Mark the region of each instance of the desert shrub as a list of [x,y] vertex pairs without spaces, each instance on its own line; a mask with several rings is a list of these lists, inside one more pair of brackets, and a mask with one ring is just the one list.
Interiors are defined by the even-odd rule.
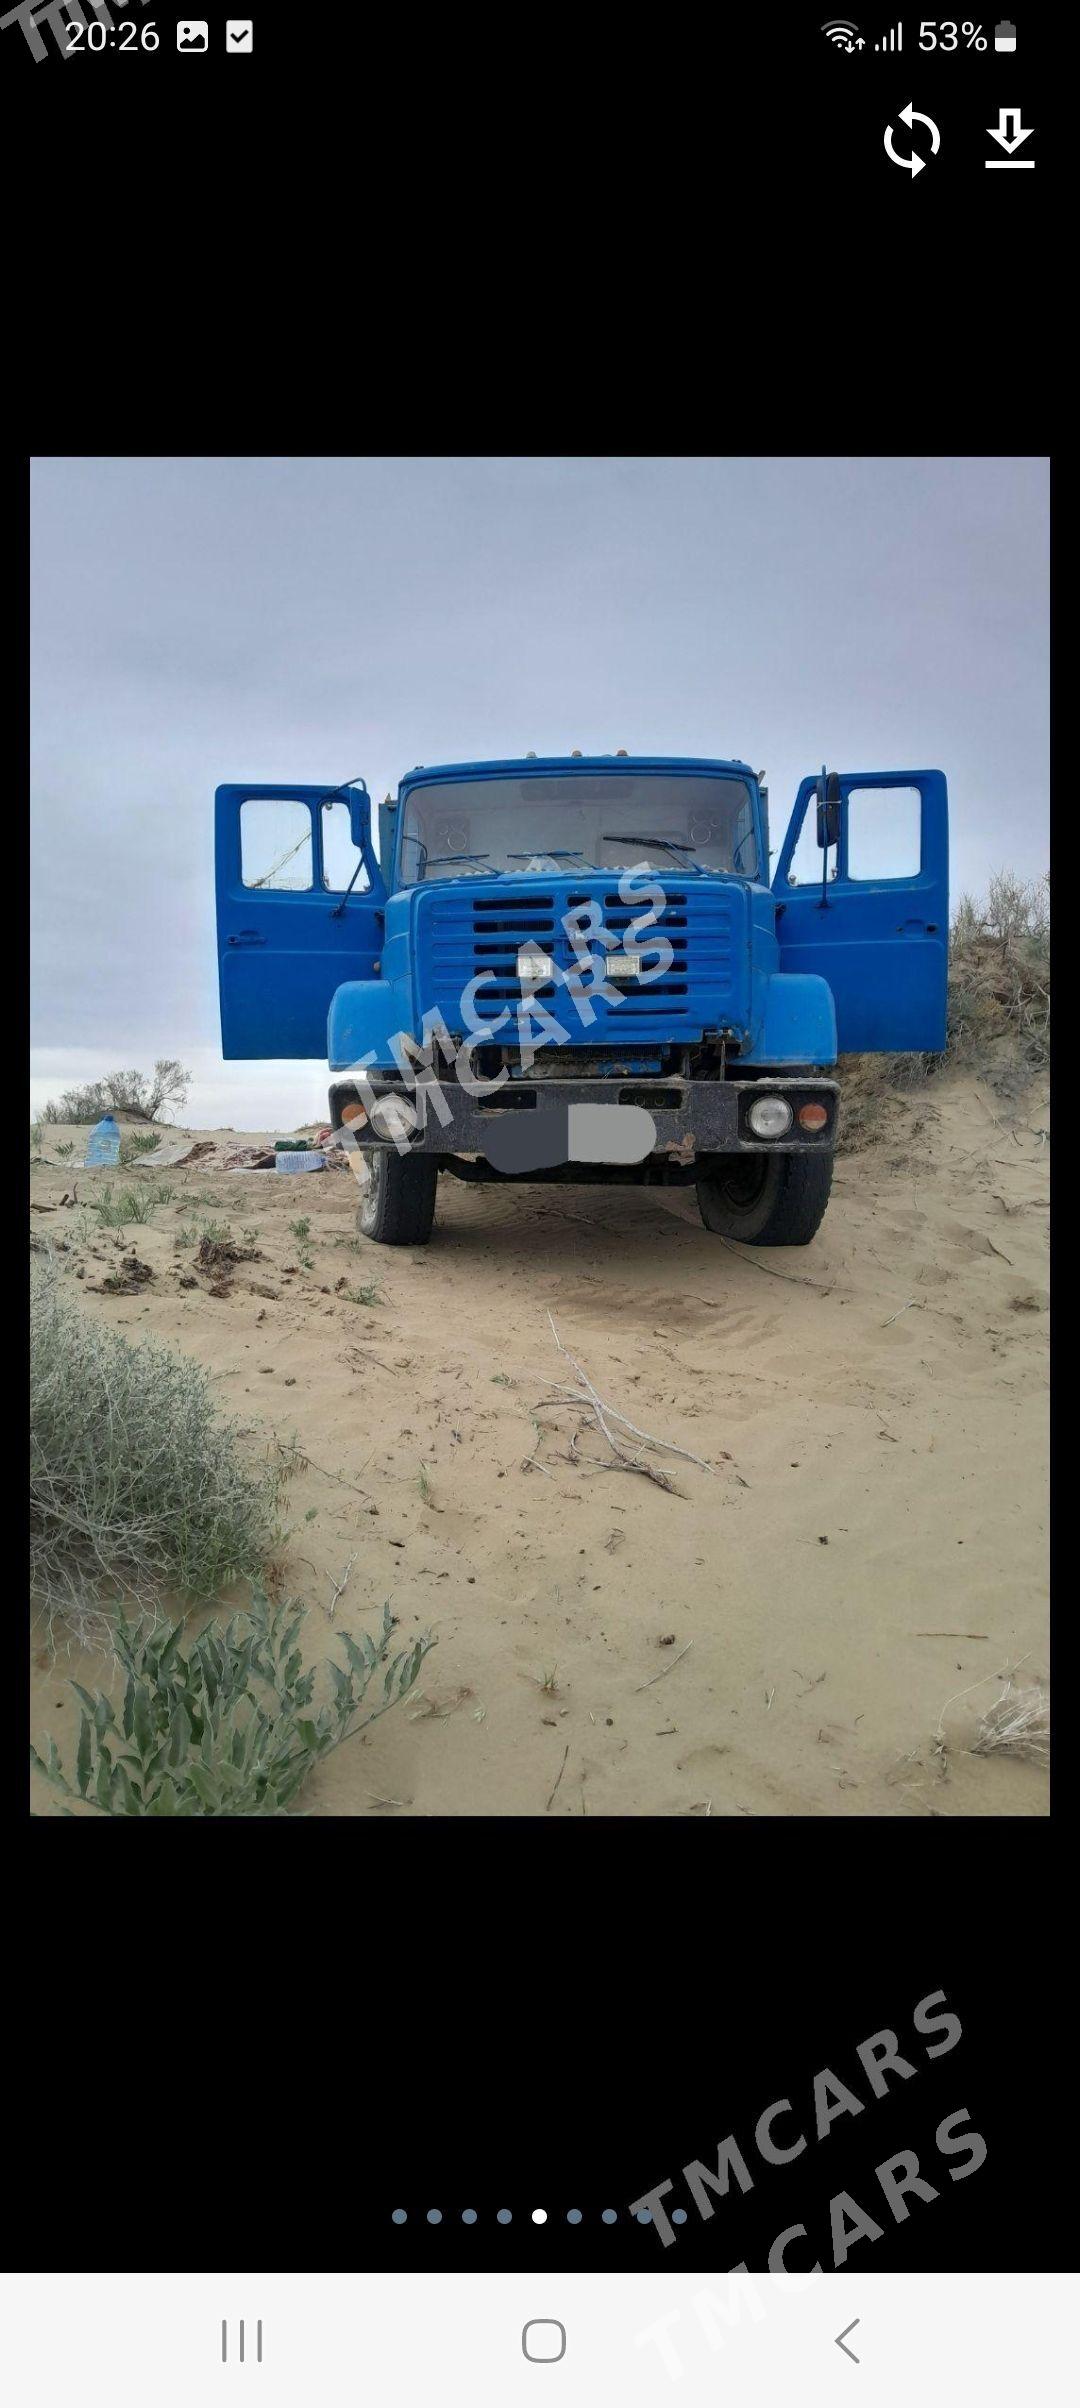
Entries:
[[951,965],[955,960],[957,955],[970,949],[984,931],[983,913],[971,895],[965,892],[958,899],[950,929],[949,950]]
[[1018,1091],[1030,1073],[1048,1066],[1050,1037],[1050,921],[1049,878],[1023,882],[1010,872],[998,871],[990,880],[985,908],[962,895],[950,931],[947,1056],[979,1070],[1006,1093]]
[[253,1470],[241,1454],[237,1424],[219,1414],[207,1373],[190,1358],[151,1339],[136,1345],[86,1317],[59,1286],[54,1265],[42,1260],[31,1267],[31,1581],[51,1623],[57,1614],[79,1633],[88,1628],[104,1597],[126,1595],[144,1600],[166,1585],[194,1598],[210,1598],[232,1579],[258,1571],[275,1539],[281,1473]]
[[[65,1773],[54,1739],[45,1757],[31,1747],[31,1761],[65,1797],[81,1798],[108,1814],[191,1815],[279,1815],[287,1810],[315,1765],[341,1742],[367,1727],[410,1691],[432,1639],[424,1636],[390,1656],[392,1622],[387,1602],[379,1640],[339,1634],[347,1666],[327,1660],[331,1699],[314,1709],[315,1667],[304,1670],[299,1639],[307,1614],[291,1600],[272,1610],[263,1590],[253,1586],[250,1610],[234,1615],[225,1629],[208,1626],[185,1654],[183,1623],[140,1636],[120,1618],[113,1644],[126,1681],[122,1705],[72,1682],[82,1712],[72,1779]],[[363,1711],[373,1682],[376,1700]]]
[[1002,870],[994,873],[989,882],[983,925],[986,934],[996,942],[1003,955],[1020,945],[1048,941],[1050,920],[1048,876],[1036,881],[1023,881],[1010,872]]
[[190,1075],[179,1061],[158,1059],[152,1074],[136,1070],[114,1072],[97,1081],[65,1090],[59,1099],[46,1103],[42,1116],[45,1122],[81,1124],[95,1122],[108,1112],[123,1111],[145,1121],[157,1121],[182,1108],[190,1088]]

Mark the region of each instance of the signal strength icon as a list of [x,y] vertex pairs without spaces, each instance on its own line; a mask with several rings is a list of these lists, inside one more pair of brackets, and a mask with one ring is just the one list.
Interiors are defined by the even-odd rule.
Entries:
[[875,51],[892,52],[899,52],[902,48],[902,23],[898,23],[890,32],[874,45]]
[[836,47],[849,53],[866,48],[866,44],[857,26],[849,21],[841,20],[830,20],[823,24],[821,29],[829,41]]

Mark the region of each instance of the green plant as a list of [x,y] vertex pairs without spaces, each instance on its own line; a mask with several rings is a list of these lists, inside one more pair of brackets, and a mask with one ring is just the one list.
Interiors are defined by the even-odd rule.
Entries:
[[99,1224],[106,1227],[122,1228],[130,1223],[145,1224],[151,1220],[156,1203],[170,1200],[173,1191],[167,1189],[163,1196],[158,1190],[127,1188],[114,1195],[111,1183],[104,1188],[101,1198],[92,1202],[90,1209],[98,1216]]
[[99,1226],[112,1227],[123,1227],[126,1217],[122,1209],[124,1198],[115,1196],[111,1183],[106,1185],[101,1196],[92,1203],[90,1208],[97,1218]]
[[76,1632],[99,1626],[102,1613],[119,1593],[145,1600],[167,1585],[197,1599],[214,1597],[232,1578],[257,1572],[277,1538],[282,1470],[252,1470],[241,1451],[238,1425],[219,1414],[208,1373],[190,1357],[150,1339],[137,1345],[86,1316],[59,1285],[54,1266],[43,1261],[32,1265],[30,1322],[31,1418],[30,1506],[32,1588],[51,1622],[58,1613]]
[[129,1168],[157,1149],[160,1139],[156,1132],[126,1131],[121,1138],[119,1150],[119,1160],[121,1168]]
[[298,1241],[306,1240],[310,1236],[311,1226],[311,1220],[307,1217],[300,1217],[290,1223],[291,1232]]
[[56,1143],[55,1149],[56,1155],[62,1160],[68,1160],[74,1153],[74,1143],[70,1141]]
[[[318,1761],[395,1705],[412,1687],[433,1639],[423,1636],[390,1657],[393,1624],[387,1602],[379,1640],[339,1633],[348,1668],[327,1659],[331,1700],[312,1711],[317,1668],[304,1670],[299,1638],[307,1613],[290,1600],[272,1609],[263,1591],[253,1584],[250,1608],[233,1616],[224,1630],[209,1625],[186,1654],[183,1650],[184,1623],[141,1636],[120,1618],[113,1643],[127,1682],[119,1713],[108,1696],[71,1683],[82,1709],[73,1780],[66,1775],[55,1741],[49,1738],[45,1757],[31,1747],[31,1762],[60,1793],[111,1814],[277,1816],[287,1811]],[[378,1702],[362,1713],[371,1682],[382,1673]]]
[[501,1372],[492,1376],[492,1384],[508,1387],[512,1384],[509,1376]]
[[418,1474],[417,1485],[419,1494],[422,1501],[426,1504],[431,1502],[432,1496],[432,1489],[430,1479],[426,1467],[421,1463]]
[[381,1292],[373,1282],[359,1287],[347,1286],[341,1291],[346,1299],[356,1304],[371,1307],[381,1305],[383,1300]]

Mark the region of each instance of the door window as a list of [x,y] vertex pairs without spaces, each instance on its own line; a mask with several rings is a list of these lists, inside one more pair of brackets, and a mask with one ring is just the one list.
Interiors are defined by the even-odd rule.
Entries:
[[917,877],[921,867],[921,793],[916,786],[851,787],[847,799],[847,874],[849,879],[868,882]]
[[313,864],[311,814],[308,805],[294,799],[267,797],[248,797],[241,805],[240,821],[242,882],[246,888],[296,892],[310,890],[313,885]]
[[352,838],[350,805],[343,797],[324,800],[322,807],[322,835],[323,885],[329,891],[342,894],[352,886],[353,893],[363,892],[369,887],[370,881],[360,848],[356,846]]

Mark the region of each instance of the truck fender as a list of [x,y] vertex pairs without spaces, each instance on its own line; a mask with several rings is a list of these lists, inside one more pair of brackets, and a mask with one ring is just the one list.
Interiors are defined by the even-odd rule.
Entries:
[[773,972],[766,978],[765,1007],[761,1028],[752,1049],[739,1055],[740,1061],[757,1061],[770,1064],[831,1064],[836,1060],[837,1044],[836,1015],[832,992],[825,978],[807,973]]
[[392,1067],[395,1060],[391,1042],[402,1026],[400,994],[388,980],[346,981],[334,993],[328,1017],[328,1062],[332,1071],[341,1072],[352,1068],[368,1056],[379,1066]]

